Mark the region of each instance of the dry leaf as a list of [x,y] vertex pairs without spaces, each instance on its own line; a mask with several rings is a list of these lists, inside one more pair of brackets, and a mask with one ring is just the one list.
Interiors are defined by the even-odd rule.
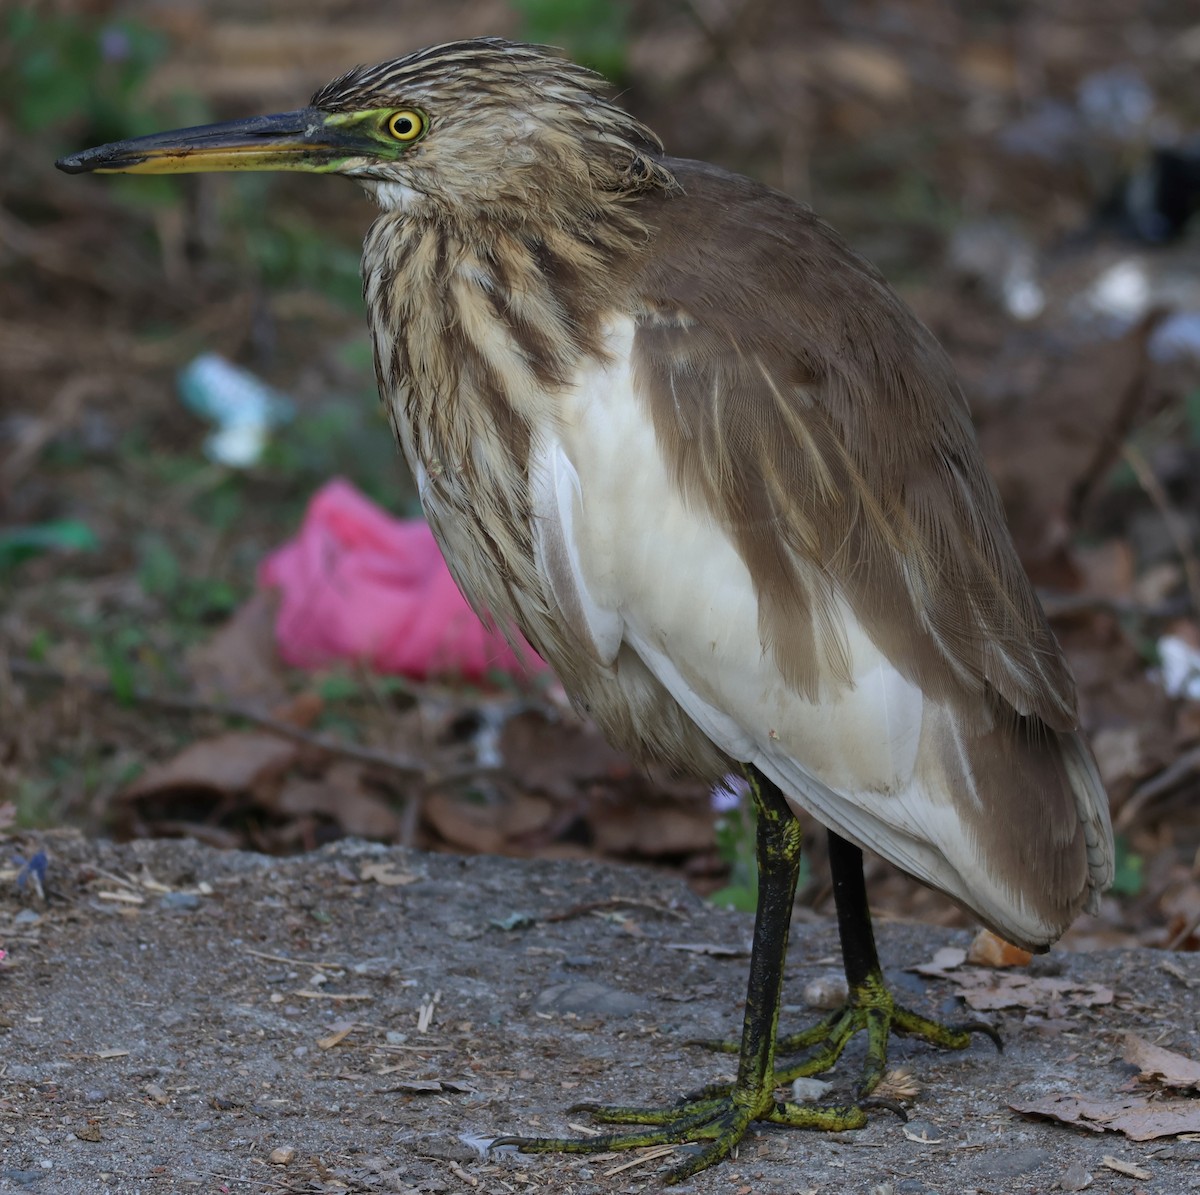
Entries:
[[[1102,985],[1081,983],[1066,978],[1034,976],[1022,973],[1002,973],[973,969],[935,973],[959,985],[964,999],[969,1006],[982,1012],[1016,1007],[1064,1012],[1071,1007],[1088,1007],[1111,1004],[1114,998],[1113,990]],[[921,973],[928,973],[926,968],[913,968]]]
[[356,1022],[350,1022],[329,1035],[318,1039],[316,1043],[321,1050],[330,1050],[346,1039],[356,1026]]
[[402,886],[416,882],[420,878],[413,873],[398,871],[394,863],[390,862],[364,862],[360,869],[360,879],[365,882],[375,882],[385,887]]
[[257,732],[229,732],[193,743],[166,763],[152,766],[125,790],[120,798],[127,803],[153,798],[163,800],[174,794],[204,792],[221,798],[264,788],[285,773],[296,757],[298,745],[275,735]]
[[320,781],[289,776],[274,802],[269,803],[272,809],[289,819],[315,815],[326,819],[351,836],[384,840],[397,840],[401,835],[400,819],[382,798],[364,790],[361,783],[362,766],[344,760],[331,767]]
[[1013,1110],[1026,1115],[1041,1116],[1090,1129],[1096,1132],[1117,1131],[1136,1142],[1187,1133],[1200,1132],[1200,1101],[1152,1101],[1144,1098],[1108,1099],[1061,1094],[1025,1104],[1009,1104]]
[[923,1129],[919,1134],[912,1131],[906,1126],[902,1126],[903,1135],[907,1140],[917,1143],[927,1145],[940,1144],[945,1140],[942,1138],[933,1138],[928,1136],[927,1131]]
[[749,954],[749,950],[745,948],[717,944],[697,943],[667,943],[665,948],[689,953],[706,955],[716,957],[743,957]]
[[1028,965],[1032,958],[1031,953],[1008,942],[990,930],[982,929],[975,936],[966,953],[966,961],[972,965],[997,968],[1019,967]]
[[444,1092],[463,1093],[471,1093],[476,1089],[464,1081],[431,1079],[433,1080],[403,1080],[385,1090],[392,1092],[402,1092],[414,1094],[428,1094]]
[[967,952],[960,947],[942,947],[936,951],[932,959],[929,963],[917,965],[906,969],[915,973],[934,978],[944,977],[951,971],[959,967],[965,962]]
[[505,838],[501,825],[503,813],[501,801],[481,805],[464,795],[447,792],[436,792],[429,795],[422,804],[422,817],[441,839],[452,846],[474,853],[499,854],[504,852]]
[[286,675],[276,652],[274,627],[279,604],[277,592],[259,590],[201,645],[190,651],[188,659],[190,676],[199,695],[216,700],[242,702],[263,710],[273,708],[288,698]]
[[1139,1078],[1145,1081],[1156,1081],[1165,1086],[1184,1089],[1189,1088],[1200,1089],[1200,1063],[1174,1052],[1155,1045],[1132,1033],[1126,1033],[1124,1059],[1140,1068]]

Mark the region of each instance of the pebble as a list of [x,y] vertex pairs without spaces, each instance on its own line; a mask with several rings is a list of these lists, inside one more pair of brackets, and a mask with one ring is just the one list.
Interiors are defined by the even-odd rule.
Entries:
[[290,1146],[286,1146],[273,1149],[269,1155],[269,1162],[274,1165],[285,1166],[291,1163],[295,1156],[296,1152],[295,1148]]
[[586,980],[553,985],[540,992],[535,1001],[535,1007],[542,1011],[572,1012],[578,1014],[594,1014],[618,1017],[629,1016],[646,1008],[646,1003],[643,998],[635,994],[607,987],[595,982]]
[[1051,1150],[1037,1147],[1012,1149],[980,1158],[972,1168],[973,1172],[979,1176],[993,1179],[1023,1175],[1052,1161],[1054,1156]]
[[801,1077],[793,1080],[791,1087],[793,1100],[798,1103],[809,1103],[819,1101],[831,1087],[832,1083],[809,1077]]
[[163,895],[160,899],[160,906],[167,910],[190,911],[199,907],[200,899],[196,894],[188,892],[171,892]]
[[844,977],[834,972],[819,977],[809,982],[803,989],[803,997],[808,1008],[826,1009],[830,1010],[841,1007],[848,999],[848,989]]
[[1076,1192],[1084,1190],[1092,1184],[1093,1177],[1082,1163],[1076,1161],[1058,1178],[1057,1187],[1064,1192]]

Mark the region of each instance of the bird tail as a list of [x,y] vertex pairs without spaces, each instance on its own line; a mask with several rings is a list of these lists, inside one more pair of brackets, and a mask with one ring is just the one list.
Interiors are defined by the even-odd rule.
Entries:
[[962,815],[960,827],[973,867],[956,866],[958,885],[954,895],[1004,937],[1028,948],[1045,949],[1063,933],[1079,913],[1097,911],[1101,894],[1113,881],[1114,851],[1107,796],[1092,753],[1079,732],[1052,730],[1036,717],[1001,716],[989,731],[974,736],[960,730],[953,763],[942,776],[969,799],[956,803]]

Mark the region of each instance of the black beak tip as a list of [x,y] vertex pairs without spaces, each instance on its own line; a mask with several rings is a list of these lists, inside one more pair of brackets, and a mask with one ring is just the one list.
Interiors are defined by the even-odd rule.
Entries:
[[115,143],[67,155],[55,162],[56,168],[68,174],[79,174],[108,169],[120,169],[136,165],[146,159],[146,153],[132,153],[125,149],[123,143]]

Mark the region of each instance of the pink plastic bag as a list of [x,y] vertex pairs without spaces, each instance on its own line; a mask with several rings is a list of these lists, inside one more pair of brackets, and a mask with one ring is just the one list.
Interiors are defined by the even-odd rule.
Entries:
[[478,680],[498,671],[524,679],[548,667],[527,645],[518,657],[499,633],[485,629],[458,591],[427,525],[421,520],[395,520],[341,478],[327,483],[311,500],[298,535],[269,556],[260,567],[259,584],[279,589],[283,597],[275,632],[280,655],[291,665],[311,668],[339,660],[363,660],[375,671],[424,679],[433,676]]

